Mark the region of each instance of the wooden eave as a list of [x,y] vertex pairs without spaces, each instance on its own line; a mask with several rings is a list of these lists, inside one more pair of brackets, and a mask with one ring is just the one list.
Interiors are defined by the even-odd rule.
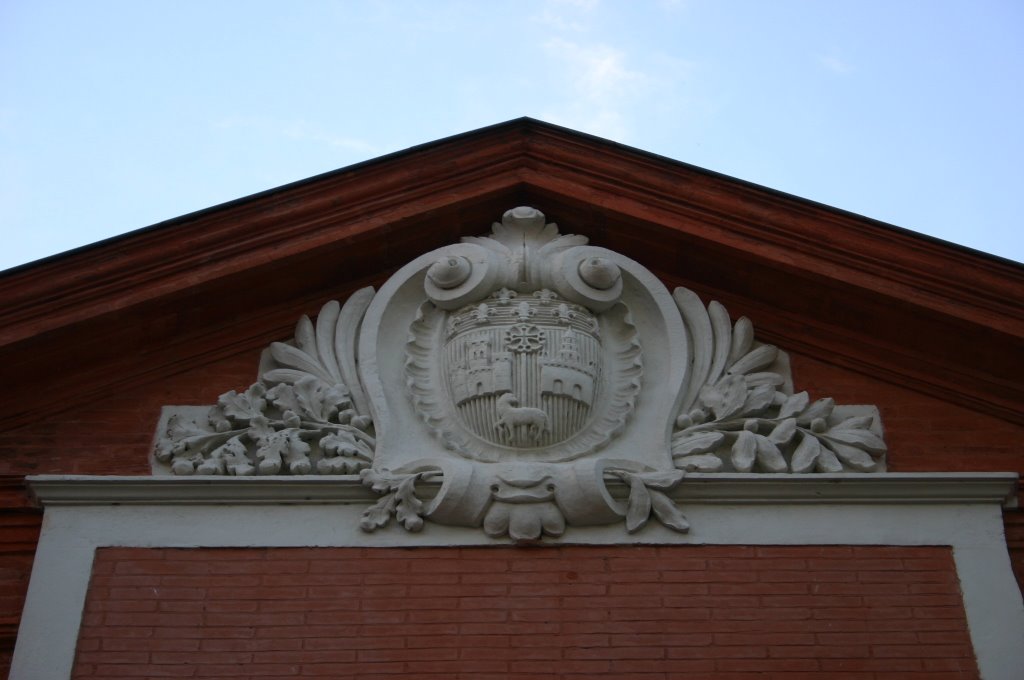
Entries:
[[520,119],[432,143],[248,197],[0,274],[0,357],[7,377],[0,423],[10,428],[117,388],[146,381],[285,336],[299,313],[314,313],[326,296],[341,297],[363,284],[382,282],[392,271],[420,253],[485,230],[506,208],[527,203],[541,209],[565,231],[583,234],[646,265],[670,285],[686,285],[754,319],[760,336],[777,344],[1024,424],[1024,267],[845,212],[603,140],[528,119]]

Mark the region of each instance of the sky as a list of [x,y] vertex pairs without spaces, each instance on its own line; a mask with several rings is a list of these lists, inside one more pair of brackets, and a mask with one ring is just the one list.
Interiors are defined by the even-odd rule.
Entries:
[[1014,0],[485,0],[284,2],[209,0],[0,0],[0,270],[374,157],[524,115],[548,121],[1024,263],[1024,4]]

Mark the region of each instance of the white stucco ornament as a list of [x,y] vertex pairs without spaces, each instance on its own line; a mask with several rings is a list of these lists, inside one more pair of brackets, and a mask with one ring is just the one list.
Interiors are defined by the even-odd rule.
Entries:
[[672,294],[646,269],[627,257],[588,244],[586,237],[562,234],[534,208],[509,209],[486,237],[470,238],[419,257],[392,276],[380,291],[360,290],[343,305],[327,303],[314,323],[303,316],[291,343],[273,343],[264,356],[258,382],[242,393],[226,392],[214,407],[167,407],[155,447],[155,472],[182,475],[359,475],[381,498],[362,515],[361,528],[372,532],[395,520],[407,530],[419,531],[425,522],[481,528],[489,535],[523,541],[560,536],[568,527],[624,523],[628,532],[640,530],[652,517],[678,532],[689,526],[669,495],[688,471],[765,473],[868,472],[884,470],[884,445],[877,408],[862,406],[843,407],[793,391],[785,354],[756,340],[749,319],[733,321],[719,303],[706,306],[690,291],[680,288]]

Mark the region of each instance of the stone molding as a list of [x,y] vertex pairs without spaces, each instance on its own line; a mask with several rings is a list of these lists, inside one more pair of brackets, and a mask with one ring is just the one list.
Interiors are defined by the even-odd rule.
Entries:
[[[694,473],[686,477],[686,483],[670,491],[669,496],[680,504],[823,505],[842,503],[857,503],[869,505],[996,504],[1006,508],[1017,507],[1018,474],[1014,473],[949,473],[823,474],[814,476],[787,474],[766,476],[746,473]],[[320,476],[242,477],[166,477],[39,475],[26,478],[35,500],[44,507],[123,505],[174,505],[371,504],[379,498],[354,475],[330,478]],[[607,485],[611,496],[620,500],[628,498],[629,486],[617,479],[609,479]],[[442,484],[436,481],[423,481],[421,496],[432,499]]]

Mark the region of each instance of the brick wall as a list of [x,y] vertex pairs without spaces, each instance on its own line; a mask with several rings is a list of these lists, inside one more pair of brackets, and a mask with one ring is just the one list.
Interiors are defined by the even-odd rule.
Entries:
[[420,680],[587,677],[606,673],[618,678],[783,678],[845,680],[977,677],[951,554],[946,547],[616,547],[361,549],[100,549],[95,562],[73,678],[333,678],[414,677]]
[[93,402],[59,410],[29,425],[0,432],[0,474],[21,474],[150,475],[150,449],[163,405],[214,404],[220,394],[231,389],[245,389],[256,380],[261,349],[255,349],[158,379],[151,383],[120,391]]

